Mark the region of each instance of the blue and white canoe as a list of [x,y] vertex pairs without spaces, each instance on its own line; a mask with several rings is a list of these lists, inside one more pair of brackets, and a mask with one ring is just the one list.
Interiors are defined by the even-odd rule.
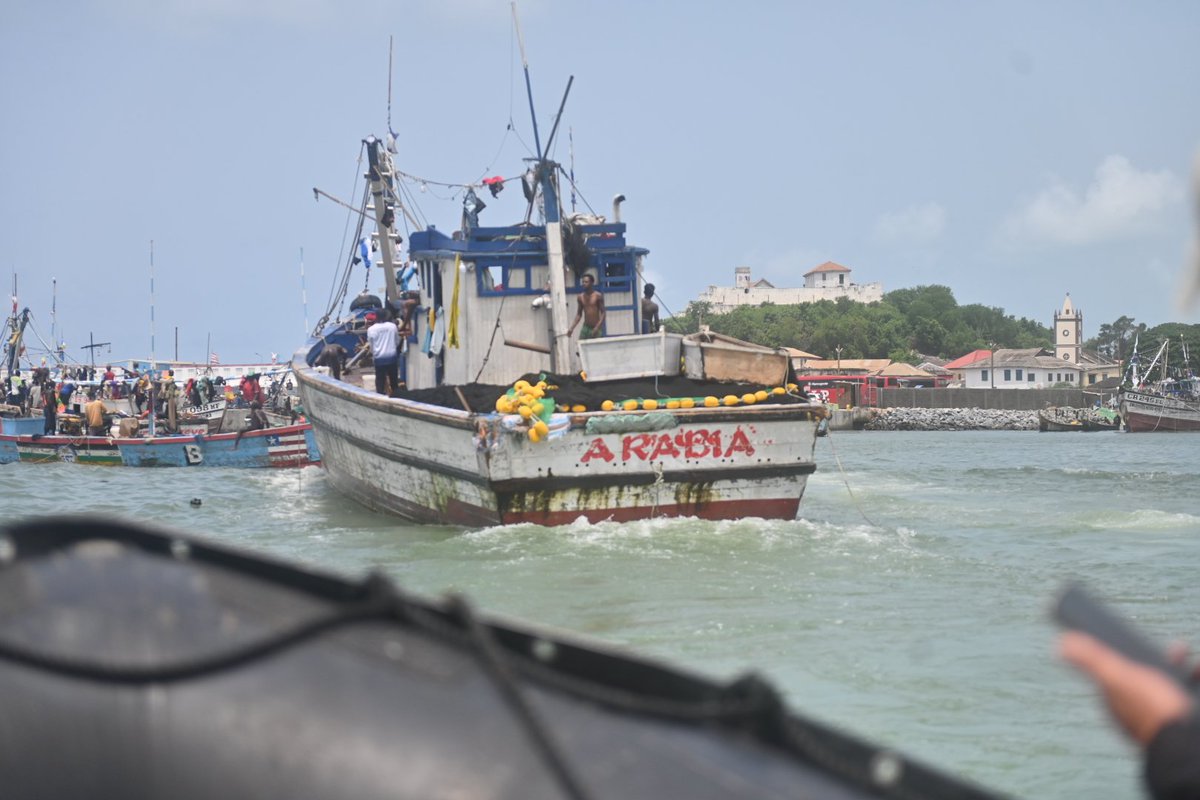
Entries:
[[0,463],[25,462],[37,463],[62,462],[116,466],[152,467],[157,466],[193,467],[284,468],[317,465],[322,461],[309,422],[238,433],[190,434],[126,438],[106,436],[42,435],[30,433],[0,433]]

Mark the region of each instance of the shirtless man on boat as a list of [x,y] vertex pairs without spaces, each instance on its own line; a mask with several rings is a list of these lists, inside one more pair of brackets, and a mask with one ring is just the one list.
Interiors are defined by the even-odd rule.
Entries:
[[605,318],[606,312],[602,293],[595,289],[595,278],[590,274],[585,274],[582,278],[583,291],[577,297],[577,314],[575,319],[567,333],[568,337],[572,334],[582,319],[584,324],[580,335],[581,339],[600,338],[603,334],[601,329]]

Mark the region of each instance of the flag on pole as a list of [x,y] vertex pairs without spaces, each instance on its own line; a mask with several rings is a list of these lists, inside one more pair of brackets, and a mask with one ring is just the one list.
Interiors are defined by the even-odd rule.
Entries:
[[214,352],[210,352],[209,358],[209,362],[210,366],[214,366],[219,365],[219,356]]

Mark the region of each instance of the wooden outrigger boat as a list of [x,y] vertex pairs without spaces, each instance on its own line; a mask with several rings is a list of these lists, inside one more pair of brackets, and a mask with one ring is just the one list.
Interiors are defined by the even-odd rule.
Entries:
[[321,461],[310,423],[305,422],[238,433],[206,433],[145,436],[41,435],[43,420],[39,418],[0,419],[0,463],[37,463],[64,462],[110,466],[156,467],[163,466],[194,467],[282,468],[315,465]]

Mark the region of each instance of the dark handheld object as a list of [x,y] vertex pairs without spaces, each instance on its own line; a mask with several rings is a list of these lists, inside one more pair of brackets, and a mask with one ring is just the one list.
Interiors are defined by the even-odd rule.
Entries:
[[1168,661],[1163,650],[1087,591],[1079,583],[1070,583],[1062,590],[1053,605],[1053,616],[1061,626],[1090,635],[1130,659],[1162,671],[1186,688],[1191,688],[1184,668]]

